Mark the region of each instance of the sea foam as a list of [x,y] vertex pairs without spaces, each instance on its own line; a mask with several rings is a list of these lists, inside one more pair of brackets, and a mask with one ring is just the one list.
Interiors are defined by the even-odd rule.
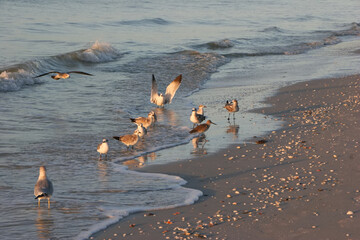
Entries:
[[97,207],[104,213],[104,215],[108,218],[100,222],[89,227],[88,229],[81,232],[74,239],[79,240],[87,239],[93,234],[100,231],[117,222],[132,213],[143,211],[149,211],[165,209],[169,209],[181,206],[190,205],[197,201],[203,194],[200,190],[192,189],[183,187],[181,186],[187,183],[184,179],[179,177],[165,174],[153,173],[145,173],[133,171],[128,170],[125,166],[112,163],[114,171],[119,171],[119,174],[129,171],[136,175],[149,176],[161,178],[167,180],[171,183],[168,187],[176,191],[178,191],[181,196],[186,196],[182,201],[178,201],[179,198],[176,198],[176,203],[171,203],[167,205],[152,207],[145,206],[141,206],[121,208],[112,208],[101,206]]

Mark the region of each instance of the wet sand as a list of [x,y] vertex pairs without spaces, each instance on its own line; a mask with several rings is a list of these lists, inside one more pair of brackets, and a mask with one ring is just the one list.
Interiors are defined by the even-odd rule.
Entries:
[[255,137],[246,144],[233,145],[215,154],[163,165],[155,165],[144,168],[139,171],[164,173],[179,176],[188,181],[187,187],[201,190],[205,194],[195,204],[172,209],[136,213],[109,227],[93,235],[90,239],[259,239],[360,239],[360,157],[359,153],[360,119],[360,76],[350,76],[343,78],[317,80],[299,83],[280,89],[277,95],[267,100],[271,107],[255,110],[284,121],[283,128],[261,137]]

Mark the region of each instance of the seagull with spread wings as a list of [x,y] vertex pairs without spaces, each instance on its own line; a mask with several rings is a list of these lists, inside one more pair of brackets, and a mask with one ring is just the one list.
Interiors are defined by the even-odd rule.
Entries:
[[154,75],[152,75],[152,84],[151,93],[150,102],[162,107],[166,104],[170,104],[173,98],[181,83],[182,79],[182,75],[177,76],[171,83],[167,86],[165,94],[160,93],[159,95],[158,91],[158,87]]
[[64,72],[65,73],[55,71],[51,71],[43,74],[41,74],[35,77],[36,78],[44,76],[50,74],[54,73],[55,74],[57,75],[52,75],[51,77],[56,80],[62,79],[66,79],[69,78],[71,73],[80,74],[84,75],[93,76],[92,74],[80,71],[76,71]]

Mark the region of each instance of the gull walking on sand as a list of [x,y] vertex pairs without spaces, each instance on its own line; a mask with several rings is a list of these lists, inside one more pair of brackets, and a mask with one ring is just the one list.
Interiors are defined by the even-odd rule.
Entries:
[[232,102],[227,101],[224,107],[229,112],[228,119],[229,121],[230,119],[230,114],[233,113],[233,119],[235,119],[235,112],[238,112],[239,110],[238,103],[236,99],[232,100]]
[[97,153],[98,151],[100,155],[99,159],[101,160],[102,153],[103,154],[104,154],[107,160],[107,155],[109,148],[108,144],[108,140],[107,139],[103,139],[102,143],[98,144],[97,149]]
[[55,71],[51,71],[37,76],[35,78],[41,77],[52,73],[54,73],[57,75],[52,75],[51,77],[56,80],[62,79],[66,79],[70,77],[70,73],[80,74],[85,75],[93,76],[92,74],[80,71],[76,71],[64,72],[65,73]]
[[182,75],[177,76],[167,87],[164,96],[161,92],[159,95],[158,90],[158,88],[154,75],[152,75],[152,84],[151,93],[150,102],[162,107],[166,104],[170,104],[171,103],[173,98],[181,83],[182,79]]
[[41,166],[39,172],[39,176],[34,188],[34,191],[35,199],[38,199],[38,205],[40,208],[40,200],[43,199],[47,199],[48,201],[48,208],[50,208],[50,197],[52,196],[53,192],[53,187],[52,182],[48,179],[46,174],[46,170],[45,166]]
[[129,149],[129,147],[133,148],[133,146],[137,143],[139,138],[139,134],[140,134],[138,130],[136,129],[133,134],[131,134],[120,136],[114,136],[113,138],[121,142],[127,146],[127,149]]
[[203,133],[208,130],[211,124],[217,125],[210,120],[207,120],[207,122],[203,124],[201,124],[196,127],[189,132],[190,133]]
[[143,117],[139,117],[134,119],[135,118],[130,118],[130,120],[138,125],[141,124],[147,129],[150,126],[157,121],[157,117],[154,111],[153,111],[149,112],[149,113],[147,118]]

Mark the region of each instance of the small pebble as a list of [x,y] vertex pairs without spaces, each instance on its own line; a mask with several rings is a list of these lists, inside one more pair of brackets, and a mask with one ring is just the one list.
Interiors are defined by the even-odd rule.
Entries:
[[347,213],[347,215],[353,215],[354,214],[352,210],[351,212],[350,209]]

